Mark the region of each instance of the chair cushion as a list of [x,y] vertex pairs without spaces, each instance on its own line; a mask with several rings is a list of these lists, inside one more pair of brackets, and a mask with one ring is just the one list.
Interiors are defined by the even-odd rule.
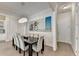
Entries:
[[29,46],[27,46],[29,45],[25,46],[25,50],[28,50]]
[[32,48],[35,52],[39,52],[37,49],[37,45],[35,43],[32,47]]

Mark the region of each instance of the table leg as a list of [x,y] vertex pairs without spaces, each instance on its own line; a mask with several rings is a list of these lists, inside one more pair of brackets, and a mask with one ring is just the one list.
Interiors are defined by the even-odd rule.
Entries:
[[29,56],[32,56],[32,45],[29,45]]

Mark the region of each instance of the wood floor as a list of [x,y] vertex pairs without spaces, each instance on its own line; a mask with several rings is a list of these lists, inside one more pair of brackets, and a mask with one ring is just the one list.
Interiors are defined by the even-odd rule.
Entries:
[[[43,54],[42,55],[40,51],[39,54],[39,56],[74,56],[74,53],[70,45],[65,43],[58,43],[58,48],[56,52],[54,52],[52,48],[47,46],[45,46],[45,50]],[[18,49],[17,52],[13,46],[12,46],[11,42],[0,42],[0,56],[22,56],[24,54],[19,54]],[[36,56],[36,54],[37,53],[33,52],[33,56]],[[26,51],[26,56],[28,56],[28,51]]]

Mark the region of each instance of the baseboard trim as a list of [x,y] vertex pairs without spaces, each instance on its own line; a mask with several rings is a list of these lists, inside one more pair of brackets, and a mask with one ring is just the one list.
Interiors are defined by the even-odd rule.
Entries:
[[61,42],[66,43],[71,45],[71,42],[65,41],[59,41],[59,40],[56,42]]

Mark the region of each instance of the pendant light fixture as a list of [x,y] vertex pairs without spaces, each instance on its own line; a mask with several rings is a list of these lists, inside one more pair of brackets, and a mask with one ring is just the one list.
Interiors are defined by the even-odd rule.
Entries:
[[23,23],[27,22],[27,18],[25,17],[21,18],[17,21],[20,23]]

